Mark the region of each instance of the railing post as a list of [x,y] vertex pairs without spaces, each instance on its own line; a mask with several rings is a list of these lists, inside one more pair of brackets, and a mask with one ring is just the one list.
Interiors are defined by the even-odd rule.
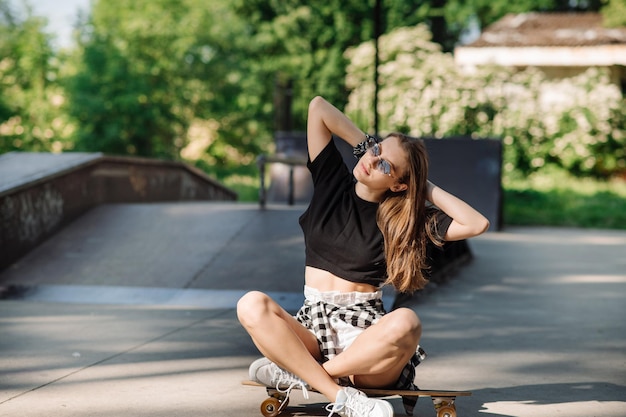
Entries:
[[265,170],[266,156],[262,154],[257,157],[257,164],[259,171],[260,179],[259,196],[259,200],[260,208],[264,210],[266,203],[265,177]]
[[294,205],[295,199],[295,192],[294,175],[294,171],[295,167],[293,164],[289,164],[289,174],[288,195],[288,203],[290,206]]

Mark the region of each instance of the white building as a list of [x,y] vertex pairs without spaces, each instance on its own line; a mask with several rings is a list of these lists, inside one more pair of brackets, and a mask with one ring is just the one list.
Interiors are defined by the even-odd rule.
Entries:
[[610,28],[602,27],[602,14],[585,12],[586,13],[528,13],[507,15],[485,29],[477,40],[469,44],[457,47],[454,52],[455,61],[458,66],[470,70],[478,66],[492,64],[523,69],[527,67],[535,67],[541,70],[550,80],[574,76],[592,67],[602,67],[609,68],[612,82],[620,86],[622,93],[626,93],[626,27]]

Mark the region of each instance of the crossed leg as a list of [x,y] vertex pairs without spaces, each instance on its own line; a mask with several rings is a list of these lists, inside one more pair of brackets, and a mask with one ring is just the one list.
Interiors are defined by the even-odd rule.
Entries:
[[421,336],[421,324],[418,317],[411,309],[401,308],[386,314],[375,324],[364,330],[345,351],[323,364],[324,369],[334,378],[347,376],[351,378],[357,387],[368,388],[384,388],[393,386],[397,381],[403,369],[415,352]]
[[262,292],[253,291],[244,295],[237,304],[237,312],[239,321],[249,334],[257,347],[263,355],[283,369],[301,377],[310,385],[323,394],[332,402],[341,388],[321,366],[318,362],[321,357],[317,341],[314,335],[303,326],[293,317],[268,296]]
[[390,312],[359,335],[348,349],[320,366],[321,355],[316,337],[267,295],[257,291],[251,291],[238,300],[237,311],[239,321],[246,330],[261,353],[282,368],[301,377],[309,384],[324,395],[332,402],[341,388],[334,380],[341,377],[351,377],[356,385],[362,387],[385,387],[394,384],[408,361],[415,351],[421,334],[421,325],[419,319],[412,310],[403,308]]

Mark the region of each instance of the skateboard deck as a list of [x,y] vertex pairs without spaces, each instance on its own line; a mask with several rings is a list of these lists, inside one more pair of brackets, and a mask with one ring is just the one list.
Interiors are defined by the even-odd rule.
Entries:
[[[456,417],[455,398],[463,396],[471,396],[471,392],[467,391],[416,390],[418,391],[404,390],[380,389],[356,388],[370,397],[385,397],[398,396],[411,398],[424,397],[431,397],[434,407],[438,417]],[[288,405],[289,401],[289,397],[286,393],[249,380],[243,380],[243,385],[265,388],[269,397],[261,403],[260,411],[264,417],[277,417]],[[405,408],[408,415],[412,415],[412,405],[409,409],[405,404]],[[312,392],[318,392],[311,389]]]

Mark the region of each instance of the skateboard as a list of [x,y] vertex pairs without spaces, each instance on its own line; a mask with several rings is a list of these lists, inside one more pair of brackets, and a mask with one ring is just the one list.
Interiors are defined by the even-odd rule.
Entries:
[[[357,388],[370,397],[386,397],[397,396],[414,398],[416,401],[418,397],[431,397],[434,407],[438,417],[456,417],[455,398],[462,396],[471,396],[471,392],[466,391],[417,390],[419,391],[401,390],[377,389]],[[241,383],[248,386],[261,387],[266,389],[268,396],[261,404],[260,411],[264,417],[277,417],[288,405],[289,401],[289,397],[286,393],[249,380],[245,380]],[[408,415],[413,415],[413,406],[408,407],[405,403],[405,409]],[[316,392],[314,389],[309,391]]]

